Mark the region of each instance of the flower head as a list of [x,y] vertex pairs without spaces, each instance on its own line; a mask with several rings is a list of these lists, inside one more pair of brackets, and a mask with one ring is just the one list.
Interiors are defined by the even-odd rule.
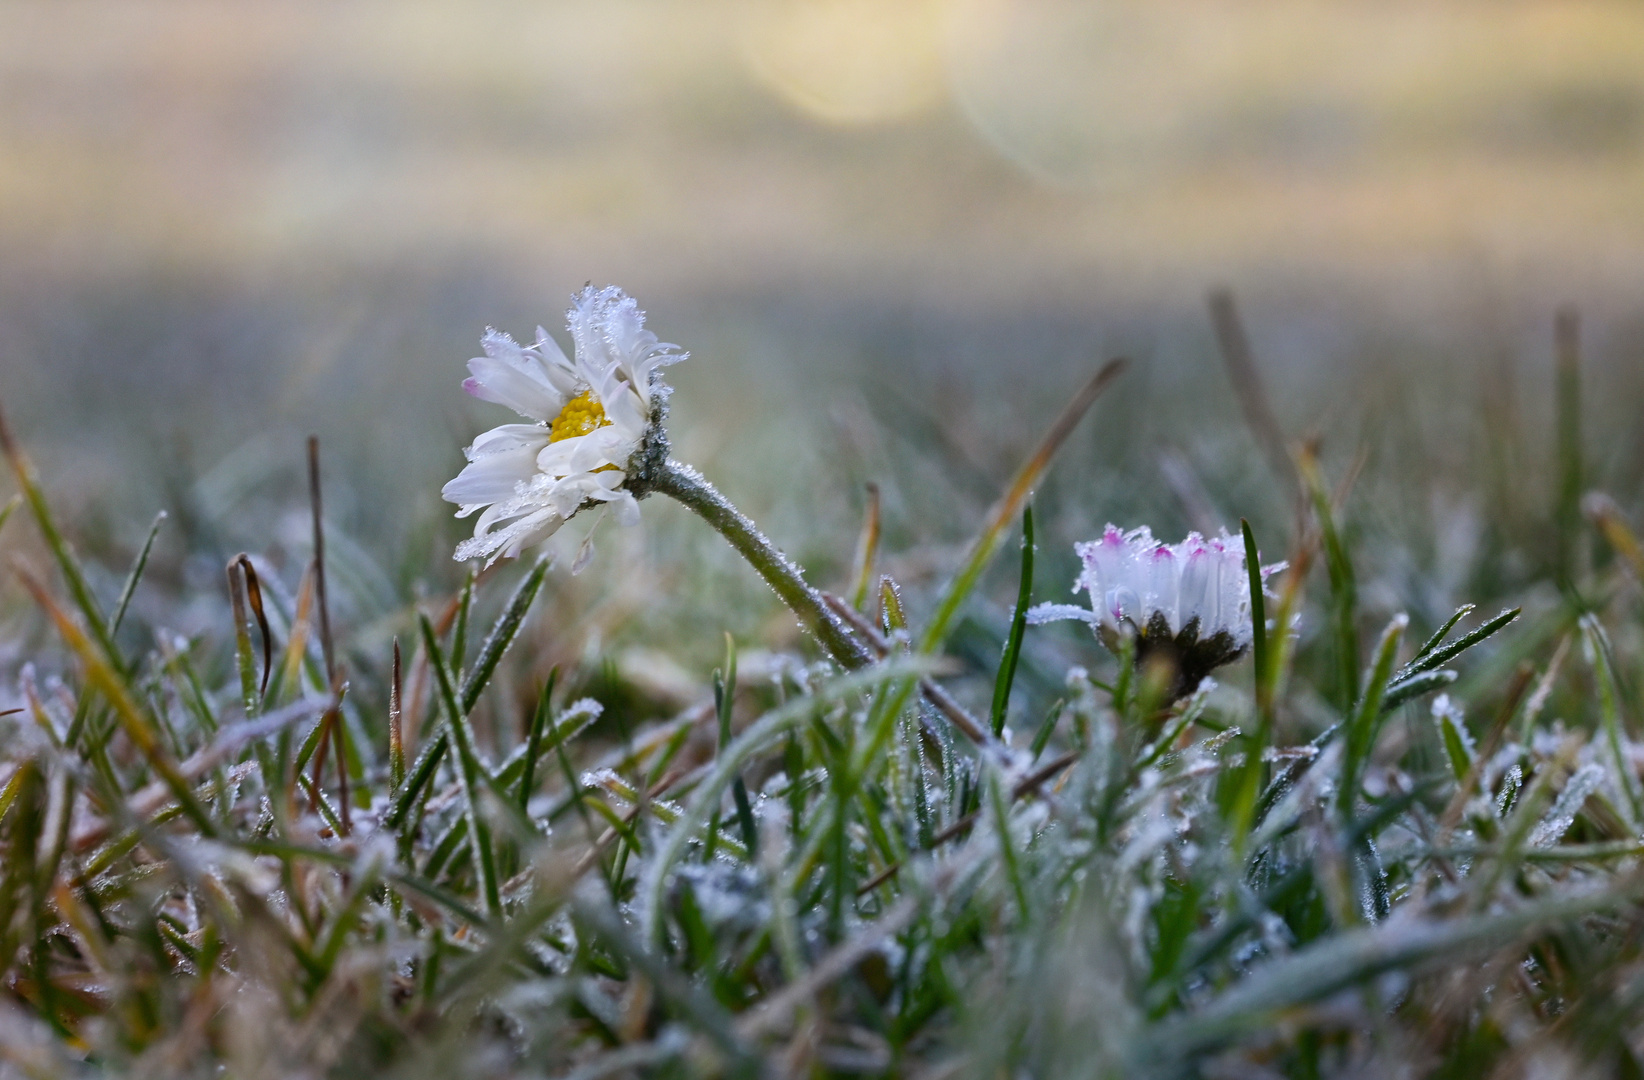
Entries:
[[[1177,667],[1179,693],[1190,692],[1213,669],[1241,657],[1252,642],[1250,581],[1242,543],[1224,532],[1208,539],[1194,532],[1175,546],[1156,541],[1146,526],[1125,533],[1109,523],[1099,539],[1074,546],[1084,565],[1072,591],[1089,593],[1091,610],[1072,605],[1042,603],[1029,612],[1029,621],[1039,623],[1068,618],[1089,622],[1105,645],[1117,651],[1121,632],[1135,633],[1138,664],[1156,655],[1167,655]],[[1284,568],[1278,564],[1260,569],[1262,579]]]
[[566,317],[573,344],[573,359],[539,326],[535,343],[522,347],[509,336],[489,328],[481,340],[485,355],[471,359],[464,389],[480,400],[506,405],[533,423],[506,424],[484,432],[464,452],[469,464],[441,490],[443,498],[459,505],[458,518],[481,511],[472,537],[457,546],[455,559],[512,557],[546,539],[582,507],[608,505],[623,525],[638,522],[637,494],[643,494],[643,480],[666,458],[667,442],[662,426],[669,389],[660,379],[660,368],[687,356],[644,329],[644,312],[617,287],[587,287],[575,296]]

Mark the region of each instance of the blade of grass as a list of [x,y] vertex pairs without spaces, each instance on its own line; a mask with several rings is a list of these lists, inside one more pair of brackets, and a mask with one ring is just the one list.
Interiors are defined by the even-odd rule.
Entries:
[[540,694],[532,720],[521,770],[517,800],[521,811],[527,811],[529,800],[535,785],[535,773],[537,762],[543,747],[543,735],[548,724],[552,707],[551,700],[558,673],[557,666],[551,669]]
[[1331,593],[1331,609],[1337,665],[1338,697],[1336,704],[1343,714],[1349,713],[1359,701],[1359,650],[1357,630],[1357,594],[1353,567],[1336,527],[1330,496],[1324,485],[1313,448],[1307,447],[1297,457],[1297,465],[1311,497],[1323,546]]
[[952,622],[960,607],[968,597],[1000,544],[1009,525],[1020,512],[1057,451],[1070,435],[1091,406],[1123,371],[1128,361],[1117,358],[1104,365],[1076,394],[1055,420],[1033,454],[1019,469],[1002,495],[989,512],[960,569],[941,594],[932,616],[919,640],[919,651],[928,654],[938,651],[947,638]]
[[254,716],[260,711],[260,698],[258,693],[255,662],[248,625],[246,589],[240,557],[229,560],[226,571],[235,631],[236,657],[241,687],[242,705],[248,718]]
[[[714,691],[719,733],[719,749],[722,753],[732,740],[732,718],[737,677],[736,652],[733,639],[726,633],[726,657],[723,675],[716,671],[714,677]],[[758,832],[744,780],[739,772],[732,780],[733,799],[744,844],[751,856],[757,855]]]
[[1212,321],[1219,348],[1246,422],[1265,456],[1274,476],[1293,494],[1300,491],[1295,465],[1286,449],[1286,441],[1255,365],[1254,355],[1231,290],[1222,288],[1212,292],[1208,299]]
[[1394,675],[1393,684],[1401,683],[1420,673],[1440,667],[1469,649],[1485,640],[1515,620],[1521,612],[1522,608],[1514,608],[1503,612],[1474,630],[1447,645],[1434,649],[1405,665]]
[[1586,657],[1593,670],[1599,696],[1600,711],[1605,737],[1608,742],[1618,783],[1622,789],[1632,814],[1631,826],[1636,830],[1644,819],[1644,801],[1639,794],[1636,770],[1626,749],[1620,710],[1621,697],[1616,679],[1608,637],[1594,614],[1588,613],[1581,616],[1580,625]]
[[264,707],[271,706],[284,692],[302,693],[302,675],[308,656],[309,639],[312,628],[315,587],[314,567],[311,561],[304,572],[300,582],[294,609],[289,622],[288,638],[279,667],[280,675],[264,695]]
[[462,680],[459,700],[464,716],[471,712],[484,691],[502,658],[517,634],[543,582],[551,560],[546,556],[537,562],[516,590],[484,640],[471,668]]
[[334,646],[329,617],[325,562],[322,495],[318,436],[309,436],[307,444],[313,544],[313,561],[320,637],[328,687],[335,692],[336,676]]
[[1457,624],[1466,616],[1476,609],[1476,605],[1469,603],[1461,605],[1451,617],[1433,633],[1430,637],[1417,651],[1412,659],[1412,663],[1425,657],[1440,645]]
[[1581,538],[1580,504],[1583,482],[1581,419],[1581,362],[1579,313],[1572,306],[1562,306],[1555,314],[1557,460],[1559,481],[1554,511],[1557,545],[1555,557],[1556,572],[1562,581],[1572,581],[1578,571],[1577,547]]
[[1008,635],[996,677],[991,713],[991,728],[995,739],[1002,736],[1006,721],[1010,694],[1016,671],[1025,631],[1027,610],[1031,603],[1033,579],[1034,537],[1032,508],[1031,504],[1024,508],[1022,521],[1021,564],[1018,595]]
[[[110,635],[117,634],[134,593],[144,572],[159,529],[168,516],[166,511],[162,510],[156,514],[146,538],[132,567],[128,574],[117,602],[114,615],[110,621]],[[4,518],[0,516],[0,525],[3,525]]]
[[[1256,681],[1255,686],[1256,708],[1260,726],[1264,729],[1271,727],[1273,679],[1274,675],[1269,663],[1264,588],[1258,550],[1248,519],[1241,519],[1241,532],[1245,550],[1245,559],[1249,583],[1252,629],[1252,658]],[[1258,739],[1257,754],[1264,748]],[[1283,633],[1285,628],[1280,627],[1278,632]]]
[[1239,773],[1236,790],[1229,811],[1230,830],[1233,837],[1236,857],[1242,860],[1245,840],[1252,826],[1266,768],[1263,755],[1271,735],[1273,719],[1273,679],[1276,674],[1271,665],[1267,638],[1265,600],[1258,549],[1248,520],[1240,519],[1251,604],[1256,730],[1248,742],[1244,764]]
[[866,513],[856,552],[853,584],[850,594],[851,606],[860,612],[866,604],[873,576],[881,530],[881,504],[880,491],[877,484],[870,482],[866,484]]
[[1601,492],[1594,491],[1587,494],[1582,501],[1582,508],[1587,517],[1598,529],[1612,548],[1622,557],[1635,578],[1640,582],[1644,582],[1644,546],[1630,527],[1613,499]]
[[1379,640],[1371,667],[1366,676],[1364,693],[1348,721],[1345,733],[1345,749],[1340,787],[1338,793],[1340,809],[1345,820],[1352,820],[1359,793],[1360,775],[1372,752],[1384,714],[1381,705],[1393,668],[1399,642],[1408,623],[1408,616],[1400,613],[1391,620]]
[[424,645],[448,722],[446,729],[450,735],[458,757],[458,769],[469,827],[469,840],[478,865],[486,913],[500,918],[502,909],[496,874],[495,854],[491,842],[489,826],[480,802],[480,772],[483,767],[478,759],[465,713],[459,709],[450,673],[431,623],[425,614],[418,614]]
[[456,619],[452,632],[450,657],[453,667],[453,673],[461,683],[466,658],[468,633],[476,576],[477,575],[471,563],[466,574],[463,587],[460,592]]
[[264,607],[261,587],[256,571],[248,556],[243,553],[236,558],[244,581],[246,600],[259,628],[263,661],[258,693],[259,701],[266,693],[272,667],[272,635]]
[[390,687],[389,714],[389,742],[390,794],[398,791],[405,779],[405,751],[403,733],[402,700],[402,660],[399,642],[397,636],[393,639]]
[[0,529],[2,529],[17,508],[24,502],[22,493],[17,493],[7,500],[4,505],[0,507]]
[[0,447],[13,469],[21,494],[29,504],[38,528],[61,572],[70,594],[98,645],[112,668],[123,675],[127,670],[125,660],[115,644],[107,622],[72,549],[57,527],[31,462],[13,438],[3,413],[0,411]]
[[1384,696],[1382,707],[1384,713],[1389,712],[1418,697],[1450,685],[1456,681],[1458,673],[1450,668],[1441,670],[1418,673],[1391,684]]

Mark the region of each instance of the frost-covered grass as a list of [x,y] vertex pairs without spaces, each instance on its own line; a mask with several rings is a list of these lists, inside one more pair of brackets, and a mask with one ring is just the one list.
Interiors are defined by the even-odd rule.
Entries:
[[[145,579],[146,545],[128,572],[78,558],[19,446],[6,447],[20,496],[7,507],[9,682],[0,800],[1,1069],[32,1076],[846,1075],[995,1076],[1637,1075],[1644,1046],[1644,743],[1639,737],[1641,551],[1622,508],[1587,491],[1609,479],[1585,463],[1572,333],[1548,468],[1512,477],[1519,517],[1490,501],[1457,570],[1423,554],[1444,528],[1401,529],[1398,506],[1448,513],[1421,458],[1442,436],[1340,462],[1278,436],[1234,340],[1232,368],[1256,437],[1229,492],[1178,460],[1171,471],[1185,507],[1232,507],[1249,490],[1294,516],[1249,511],[1266,562],[1285,557],[1249,652],[1180,701],[1167,666],[1131,663],[1137,643],[1120,635],[1115,658],[1080,627],[1013,627],[1030,601],[1066,599],[1068,556],[1043,538],[1109,515],[1097,491],[1055,486],[1055,453],[1081,409],[1022,437],[1024,462],[965,541],[864,526],[856,553],[835,552],[821,645],[737,592],[710,594],[664,624],[676,648],[621,651],[610,643],[697,586],[642,565],[626,538],[602,533],[592,573],[610,592],[600,610],[564,568],[525,559],[425,594],[337,530],[287,529],[225,568]],[[696,519],[669,520],[682,544],[722,543]],[[1011,542],[1036,489],[1038,550]],[[926,450],[923,499],[952,456]],[[758,537],[718,524],[758,565]],[[711,517],[711,497],[663,488]],[[1532,481],[1548,492],[1541,511],[1525,510]],[[1448,616],[1452,588],[1479,604]]]

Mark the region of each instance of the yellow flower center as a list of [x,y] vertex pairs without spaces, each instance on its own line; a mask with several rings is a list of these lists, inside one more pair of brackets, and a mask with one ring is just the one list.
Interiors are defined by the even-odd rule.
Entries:
[[553,443],[588,434],[611,423],[602,405],[594,396],[591,389],[572,398],[550,424],[549,442]]

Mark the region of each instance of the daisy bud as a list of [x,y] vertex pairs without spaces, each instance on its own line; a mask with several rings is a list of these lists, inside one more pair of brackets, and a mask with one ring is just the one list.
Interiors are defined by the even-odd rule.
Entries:
[[[1121,633],[1135,634],[1138,667],[1160,656],[1169,659],[1177,673],[1175,696],[1187,695],[1214,669],[1242,657],[1253,641],[1250,588],[1243,546],[1224,531],[1209,540],[1194,532],[1175,546],[1156,541],[1145,525],[1126,533],[1109,524],[1100,539],[1074,546],[1085,566],[1072,591],[1088,593],[1091,609],[1065,604],[1040,604],[1027,613],[1031,624],[1071,618],[1088,622],[1104,645],[1118,653]],[[1262,580],[1284,568],[1283,563],[1261,568]]]

